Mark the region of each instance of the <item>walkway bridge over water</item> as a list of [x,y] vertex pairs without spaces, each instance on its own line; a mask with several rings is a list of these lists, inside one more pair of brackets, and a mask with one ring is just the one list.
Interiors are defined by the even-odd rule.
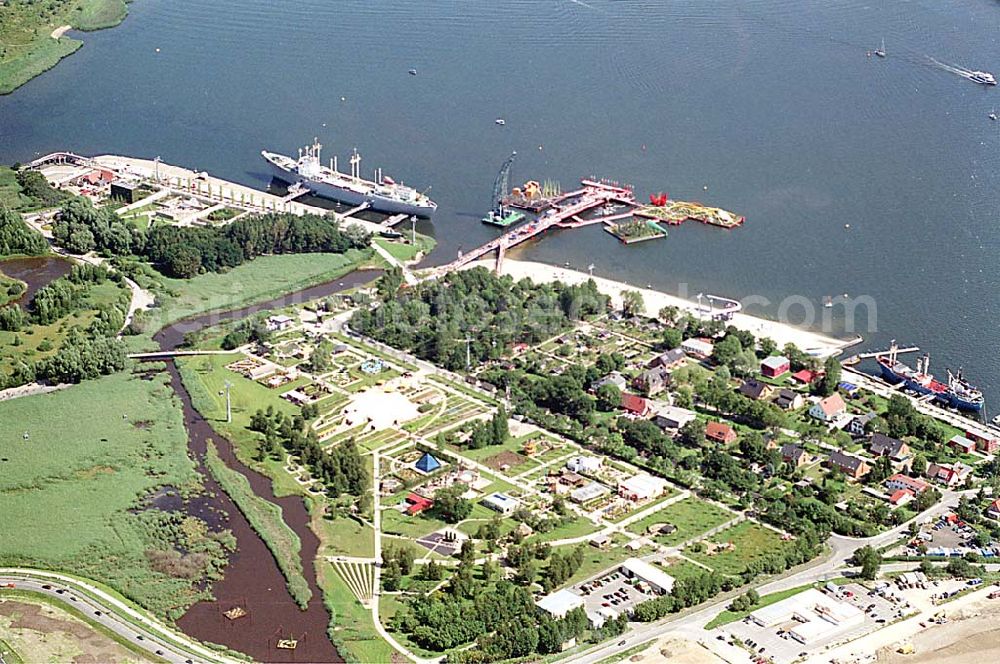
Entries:
[[572,228],[588,223],[598,223],[605,219],[600,217],[593,220],[581,220],[580,215],[597,208],[612,204],[625,205],[631,207],[636,205],[633,191],[629,188],[594,180],[583,180],[581,189],[565,194],[546,214],[470,251],[464,253],[451,263],[438,267],[429,274],[427,278],[436,278],[455,270],[459,269],[492,253],[496,254],[495,270],[499,272],[507,250],[540,235],[554,227]]

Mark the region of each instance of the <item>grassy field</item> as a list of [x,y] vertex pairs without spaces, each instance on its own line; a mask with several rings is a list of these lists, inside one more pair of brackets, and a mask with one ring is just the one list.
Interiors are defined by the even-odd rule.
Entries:
[[[124,373],[86,382],[58,392],[0,402],[0,510],[4,530],[0,542],[0,564],[32,566],[75,573],[104,583],[160,616],[174,615],[192,602],[210,595],[195,585],[202,575],[216,572],[226,561],[214,535],[206,532],[202,522],[182,514],[139,509],[143,498],[159,487],[172,486],[184,496],[200,491],[200,481],[187,452],[181,409],[163,375],[146,380]],[[148,554],[169,554],[177,548],[207,552],[214,566],[199,569],[197,578],[186,578],[173,568],[155,565]]]
[[[382,238],[375,238],[372,240],[398,260],[405,263],[416,258],[417,254],[421,253],[426,256],[436,245],[436,240],[428,236],[416,234],[416,244],[405,243],[398,241],[392,241]],[[403,234],[409,239],[409,232]]]
[[206,453],[206,466],[225,492],[229,495],[274,556],[279,568],[284,576],[290,593],[301,608],[307,608],[312,592],[304,575],[301,559],[301,542],[297,534],[284,522],[281,507],[255,494],[246,477],[239,472],[228,467],[218,455],[217,448],[211,442]]
[[0,24],[0,41],[3,45],[0,55],[0,94],[7,94],[36,76],[55,66],[59,61],[82,46],[82,42],[65,36],[56,40],[51,37],[53,30],[66,24],[80,30],[96,30],[114,26],[121,22],[127,14],[126,0],[51,0],[47,3],[9,2],[3,4],[3,20]]
[[665,508],[626,527],[631,532],[642,535],[647,534],[647,529],[654,524],[671,524],[677,528],[670,534],[656,536],[656,541],[669,546],[673,546],[697,536],[736,517],[736,515],[714,504],[695,497],[690,497],[672,504]]
[[150,659],[137,645],[114,633],[71,606],[53,601],[41,593],[19,590],[0,590],[0,651],[6,664],[78,661],[105,662],[160,662],[159,658]]
[[157,277],[161,284],[159,302],[160,306],[149,312],[150,328],[155,329],[184,318],[207,312],[235,309],[252,303],[267,300],[326,281],[335,279],[363,266],[374,265],[372,249],[349,251],[343,254],[297,254],[262,256],[223,273],[206,273],[188,280],[181,280]]
[[745,570],[748,563],[758,557],[774,552],[784,544],[778,533],[752,521],[744,521],[714,536],[711,540],[719,543],[732,542],[734,546],[732,550],[709,555],[704,551],[696,553],[686,549],[684,555],[714,569],[722,574],[737,575]]
[[319,582],[324,594],[324,602],[331,615],[331,623],[328,633],[341,655],[349,662],[395,662],[393,649],[379,636],[371,619],[371,612],[360,604],[346,584],[330,563],[318,563]]

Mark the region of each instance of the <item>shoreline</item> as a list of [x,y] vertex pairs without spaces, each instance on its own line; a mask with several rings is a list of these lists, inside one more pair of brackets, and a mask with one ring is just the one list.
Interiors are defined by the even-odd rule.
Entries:
[[[614,304],[620,305],[622,291],[638,291],[642,295],[647,315],[655,316],[657,311],[665,306],[673,306],[697,315],[697,303],[674,295],[648,288],[641,288],[623,282],[597,276],[591,277],[587,273],[536,262],[504,258],[501,274],[516,279],[529,278],[537,282],[560,280],[565,283],[578,284],[593,279],[601,292],[610,295]],[[846,348],[858,343],[860,338],[842,340],[803,328],[740,312],[734,315],[730,324],[739,329],[750,331],[759,338],[770,337],[781,348],[788,343],[793,343],[803,351],[820,358],[839,354]],[[472,265],[492,266],[492,261],[478,261]]]

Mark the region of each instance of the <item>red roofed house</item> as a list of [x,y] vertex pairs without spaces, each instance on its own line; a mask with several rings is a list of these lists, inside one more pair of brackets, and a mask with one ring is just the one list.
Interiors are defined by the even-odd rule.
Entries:
[[975,442],[978,449],[985,454],[993,454],[1000,450],[1000,439],[980,435],[973,431],[965,431],[965,437]]
[[846,410],[846,405],[842,397],[837,393],[834,394],[819,401],[811,407],[809,413],[815,418],[825,422],[832,422],[842,415]]
[[433,501],[432,500],[419,495],[415,493],[410,493],[405,500],[406,504],[408,505],[406,511],[408,515],[413,516],[418,514],[433,506]]
[[729,444],[733,442],[737,439],[737,435],[731,426],[720,422],[710,421],[706,427],[705,434],[707,439],[723,444]]
[[1000,519],[1000,499],[998,499],[993,501],[987,509],[986,514],[989,518],[996,519]]
[[892,494],[889,498],[889,503],[893,506],[898,507],[904,505],[914,499],[914,493],[907,489],[899,489]]
[[807,369],[803,369],[792,374],[792,379],[802,384],[810,384],[822,374],[819,372]]
[[621,407],[628,413],[638,417],[646,417],[650,412],[647,400],[637,395],[629,393],[621,393]]
[[888,478],[885,482],[886,488],[891,491],[908,490],[916,494],[922,493],[930,486],[928,482],[899,473],[897,473]]
[[111,171],[103,169],[92,171],[84,176],[84,180],[93,185],[108,183],[115,179],[115,175]]

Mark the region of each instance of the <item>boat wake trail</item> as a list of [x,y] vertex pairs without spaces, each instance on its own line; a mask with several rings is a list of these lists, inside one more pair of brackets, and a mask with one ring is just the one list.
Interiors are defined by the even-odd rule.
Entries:
[[581,0],[570,0],[572,3],[591,9],[591,10],[603,12],[604,10],[600,9]]
[[987,72],[967,69],[962,67],[941,62],[932,57],[927,56],[931,63],[938,67],[972,81],[978,83],[991,86],[997,84],[996,79],[991,73]]

